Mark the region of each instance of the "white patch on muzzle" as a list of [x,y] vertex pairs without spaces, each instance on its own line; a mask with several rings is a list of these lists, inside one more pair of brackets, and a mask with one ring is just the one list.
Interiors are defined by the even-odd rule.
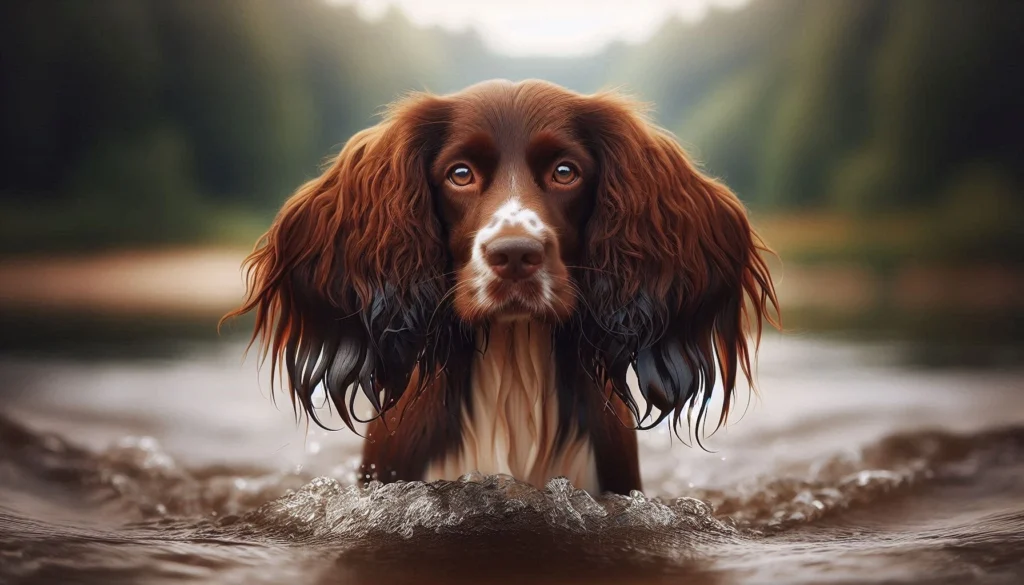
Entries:
[[[548,237],[550,229],[533,210],[524,207],[518,198],[511,198],[494,212],[487,224],[477,232],[474,238],[470,263],[473,273],[472,281],[476,292],[477,302],[482,306],[487,306],[491,302],[487,295],[487,285],[497,278],[493,273],[484,256],[484,250],[487,244],[501,235],[504,230],[511,228],[521,228],[529,235],[543,241]],[[552,298],[551,277],[545,269],[541,268],[537,275],[542,285],[544,302],[550,302]]]

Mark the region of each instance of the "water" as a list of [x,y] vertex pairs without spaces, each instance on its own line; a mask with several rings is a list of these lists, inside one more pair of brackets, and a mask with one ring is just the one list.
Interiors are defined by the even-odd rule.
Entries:
[[330,433],[295,423],[285,398],[276,407],[237,343],[193,344],[170,356],[129,357],[126,352],[9,355],[0,359],[3,399],[0,421],[0,582],[9,583],[708,583],[1024,583],[1024,370],[919,369],[904,364],[905,347],[861,345],[819,338],[772,337],[762,346],[759,393],[740,417],[705,443],[713,452],[687,447],[661,428],[640,435],[645,494],[595,497],[556,479],[541,491],[506,477],[469,475],[456,482],[354,486],[360,439],[347,432]]

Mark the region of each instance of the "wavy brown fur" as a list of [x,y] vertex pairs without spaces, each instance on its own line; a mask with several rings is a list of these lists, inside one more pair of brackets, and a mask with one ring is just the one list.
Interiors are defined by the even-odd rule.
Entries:
[[[427,154],[440,146],[440,134],[430,131],[445,111],[436,98],[418,94],[393,107],[384,123],[355,135],[321,176],[305,184],[290,198],[245,263],[248,286],[246,302],[224,319],[255,311],[253,341],[260,339],[263,358],[270,357],[272,377],[284,367],[293,401],[319,424],[311,396],[318,385],[322,383],[346,425],[352,428],[353,385],[357,384],[379,413],[394,405],[403,393],[417,364],[431,372],[447,330],[428,327],[449,285],[445,280],[447,258],[425,173]],[[424,351],[428,335],[432,335],[431,351]]]
[[[775,324],[779,305],[761,252],[768,251],[750,226],[741,202],[722,184],[698,172],[669,133],[647,122],[638,104],[614,93],[582,96],[543,82],[522,82],[516,91],[540,114],[553,108],[565,111],[599,168],[593,211],[583,233],[583,259],[571,274],[580,302],[576,314],[556,331],[556,351],[562,371],[559,393],[560,430],[585,410],[579,392],[611,390],[629,409],[640,428],[649,428],[669,416],[677,432],[684,413],[697,406],[696,426],[703,424],[718,368],[725,391],[721,425],[733,401],[738,371],[752,382],[751,353],[746,334],[749,321],[756,327],[752,339],[756,349],[763,319]],[[289,200],[247,261],[248,296],[244,304],[224,318],[255,311],[254,341],[259,339],[274,371],[285,369],[294,403],[319,424],[312,399],[314,389],[322,383],[346,425],[351,426],[356,384],[379,413],[395,405],[413,378],[422,387],[443,371],[450,351],[472,351],[471,334],[449,307],[452,262],[426,173],[432,157],[443,146],[454,100],[479,98],[417,94],[392,105],[384,122],[353,137],[321,177],[307,183]],[[643,413],[626,386],[626,371],[634,367],[647,405]],[[453,401],[467,393],[451,390]],[[660,412],[649,424],[652,406]]]
[[[700,428],[714,386],[716,362],[721,373],[725,396],[719,425],[726,420],[735,390],[738,368],[752,385],[751,352],[745,335],[749,321],[755,323],[754,345],[759,343],[763,319],[777,326],[778,303],[767,266],[760,252],[769,252],[749,224],[743,205],[724,185],[703,175],[691,164],[673,136],[645,120],[640,105],[616,94],[602,94],[586,99],[579,113],[583,128],[587,128],[602,172],[595,210],[588,227],[588,260],[578,277],[591,311],[583,323],[595,368],[633,412],[642,427],[653,406],[661,411],[650,427],[670,415],[677,431],[683,412],[700,401],[696,424]],[[648,407],[642,414],[626,385],[626,367],[634,366]]]

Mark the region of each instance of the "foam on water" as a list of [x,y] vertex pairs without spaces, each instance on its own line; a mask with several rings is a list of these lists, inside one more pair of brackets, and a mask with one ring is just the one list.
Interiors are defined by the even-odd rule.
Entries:
[[626,527],[650,530],[685,530],[724,534],[735,534],[735,529],[713,516],[711,507],[700,500],[684,497],[667,502],[647,498],[639,491],[627,496],[606,495],[597,500],[585,491],[576,489],[564,478],[553,478],[543,491],[504,475],[486,476],[471,474],[453,482],[407,482],[388,484],[373,482],[364,487],[346,486],[334,479],[323,477],[314,479],[296,492],[268,503],[240,519],[248,526],[288,530],[288,536],[356,538],[384,534],[408,538],[427,532],[440,534],[500,531],[527,519],[558,531],[596,535]]
[[30,489],[41,481],[62,486],[94,506],[118,512],[123,520],[192,519],[207,529],[249,530],[283,536],[360,538],[372,533],[409,537],[422,532],[445,533],[501,530],[511,518],[527,517],[560,531],[597,534],[627,527],[649,530],[686,530],[722,535],[779,530],[873,501],[937,477],[966,476],[987,465],[1020,460],[1024,445],[1024,428],[1012,428],[964,436],[935,432],[892,436],[861,450],[855,455],[836,456],[812,463],[799,475],[762,478],[727,491],[695,490],[674,499],[649,498],[642,494],[594,496],[572,486],[565,478],[552,479],[542,491],[508,476],[468,474],[457,481],[378,483],[360,486],[345,482],[343,477],[313,477],[300,471],[233,467],[184,468],[149,437],[126,437],[102,452],[92,453],[57,436],[33,432],[8,419],[0,418],[0,476],[6,485]]

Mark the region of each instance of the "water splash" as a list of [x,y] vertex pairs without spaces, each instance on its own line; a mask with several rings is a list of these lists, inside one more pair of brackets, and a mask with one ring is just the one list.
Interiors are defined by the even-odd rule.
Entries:
[[91,504],[122,513],[125,521],[193,518],[204,530],[253,531],[283,538],[360,538],[375,533],[407,538],[426,532],[437,534],[497,531],[516,523],[533,522],[564,533],[600,535],[616,530],[691,531],[717,535],[776,532],[905,491],[937,477],[963,476],[999,461],[1020,461],[1024,452],[1024,429],[1014,428],[963,436],[937,432],[895,435],[855,452],[810,463],[802,473],[758,479],[726,491],[694,489],[675,499],[648,498],[643,494],[593,496],[572,486],[565,478],[552,479],[542,491],[504,475],[468,474],[456,481],[351,484],[349,466],[338,466],[339,477],[314,477],[301,471],[234,467],[185,468],[149,437],[126,437],[102,452],[93,453],[54,435],[35,432],[0,417],[0,477],[15,482],[42,481],[66,487]]
[[729,534],[736,530],[712,516],[712,508],[700,500],[684,497],[668,502],[647,498],[639,492],[626,496],[609,495],[596,499],[585,491],[574,488],[565,478],[553,478],[543,491],[505,475],[484,476],[470,473],[457,481],[381,483],[374,481],[364,487],[344,485],[332,478],[316,478],[296,492],[268,503],[239,519],[225,519],[221,525],[240,523],[253,529],[269,529],[277,535],[310,539],[330,537],[360,539],[372,535],[396,535],[407,539],[425,533],[445,534],[501,531],[525,522],[539,522],[556,531],[595,535],[625,527],[652,530],[683,529],[703,532]]

